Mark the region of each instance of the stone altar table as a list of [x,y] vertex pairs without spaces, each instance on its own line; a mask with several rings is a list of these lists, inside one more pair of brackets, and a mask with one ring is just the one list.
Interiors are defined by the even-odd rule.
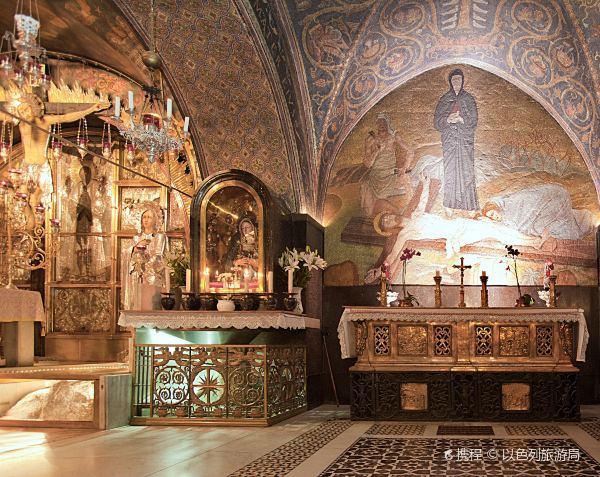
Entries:
[[133,397],[132,424],[233,425],[265,426],[307,410],[306,381],[306,347],[302,330],[321,326],[319,320],[296,314],[279,311],[220,312],[212,311],[122,311],[118,325],[136,328],[130,349],[133,372]]
[[[585,351],[589,335],[582,310],[573,309],[521,308],[475,308],[471,309],[346,307],[339,324],[338,333],[343,357],[357,356],[356,364],[350,369],[352,386],[351,414],[354,419],[392,419],[551,420],[574,420],[579,418],[579,403],[577,393],[577,369],[571,361],[585,361]],[[575,341],[574,323],[578,324],[578,337]]]
[[32,366],[34,362],[34,321],[42,322],[42,329],[44,329],[45,315],[40,293],[35,291],[0,288],[0,321],[2,325],[2,332],[6,365],[10,367],[19,366]]

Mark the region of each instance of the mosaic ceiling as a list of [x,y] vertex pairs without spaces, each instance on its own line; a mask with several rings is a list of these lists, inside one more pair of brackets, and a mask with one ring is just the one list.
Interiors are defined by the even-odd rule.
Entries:
[[[192,131],[202,173],[206,174],[228,168],[241,168],[256,174],[294,210],[308,212],[320,218],[332,165],[346,137],[372,106],[411,77],[448,63],[465,63],[483,68],[510,81],[542,104],[567,132],[583,156],[596,184],[600,184],[598,166],[600,143],[598,132],[600,57],[600,0],[405,0],[209,0],[194,2],[179,0],[156,0],[159,50],[163,58],[165,75],[181,110],[192,117]],[[40,14],[45,20],[42,39],[47,47],[97,59],[138,79],[144,74],[137,56],[147,38],[150,0],[39,0]],[[2,15],[0,26],[8,29],[10,18]]]

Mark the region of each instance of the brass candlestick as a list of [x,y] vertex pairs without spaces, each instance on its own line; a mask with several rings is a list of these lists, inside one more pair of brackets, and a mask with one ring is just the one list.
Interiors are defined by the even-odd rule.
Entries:
[[382,272],[380,278],[380,287],[379,298],[380,306],[388,307],[387,306],[387,270],[385,270],[382,266]]
[[464,265],[464,257],[460,257],[460,265],[453,265],[453,269],[454,268],[460,269],[460,301],[458,307],[462,308],[466,307],[465,299],[464,282],[464,270],[472,268],[472,265]]
[[442,305],[442,296],[441,283],[442,277],[438,275],[437,275],[433,277],[433,278],[435,282],[435,307],[439,309]]
[[488,295],[487,282],[489,277],[487,276],[485,271],[483,271],[481,276],[480,277],[481,282],[482,286],[481,291],[481,306],[482,308],[486,308],[489,306],[488,301]]
[[550,275],[549,278],[549,302],[548,306],[551,307],[555,307],[557,306],[556,301],[556,284],[557,276],[555,275]]

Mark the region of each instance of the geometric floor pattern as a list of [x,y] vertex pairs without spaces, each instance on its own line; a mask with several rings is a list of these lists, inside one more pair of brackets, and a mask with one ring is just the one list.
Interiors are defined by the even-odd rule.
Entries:
[[579,423],[579,427],[581,428],[595,439],[600,441],[600,420],[596,419],[589,419],[591,420],[586,420]]
[[514,424],[512,425],[505,425],[505,428],[508,435],[525,436],[554,436],[567,435],[558,425],[532,424]]
[[382,438],[361,437],[340,456],[320,475],[324,477],[332,476],[357,477],[375,476],[379,477],[418,476],[500,476],[504,475],[519,476],[592,476],[596,477],[600,475],[600,465],[571,439],[501,439],[479,438],[466,439],[456,438]]
[[405,424],[373,424],[365,433],[369,435],[380,435],[411,436],[418,436],[423,435],[425,431],[425,425]]
[[276,477],[284,475],[292,470],[325,445],[351,426],[352,422],[348,420],[336,420],[326,422],[321,424],[314,429],[303,434],[280,446],[233,473],[228,477]]
[[480,426],[474,425],[468,426],[446,425],[438,425],[437,435],[459,435],[463,436],[480,435],[494,435],[494,432],[492,426]]

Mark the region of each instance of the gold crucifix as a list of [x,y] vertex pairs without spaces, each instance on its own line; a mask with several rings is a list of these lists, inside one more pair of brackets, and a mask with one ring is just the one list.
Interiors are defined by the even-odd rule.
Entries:
[[466,307],[465,301],[464,288],[464,270],[472,268],[472,265],[464,265],[464,257],[460,257],[460,265],[453,265],[453,269],[454,268],[460,269],[460,301],[458,307],[462,308]]

